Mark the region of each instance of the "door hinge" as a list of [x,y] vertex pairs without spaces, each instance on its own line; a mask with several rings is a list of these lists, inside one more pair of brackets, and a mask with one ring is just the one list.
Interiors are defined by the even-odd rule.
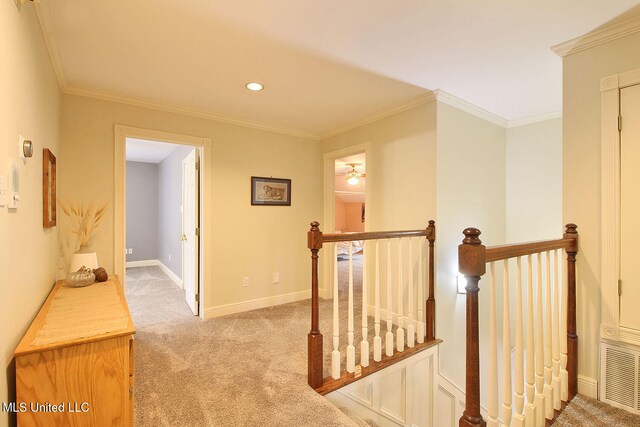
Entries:
[[200,161],[198,161],[195,164],[196,171],[197,169],[199,172],[200,168]]
[[622,280],[619,279],[618,282],[618,295],[621,296],[622,290]]
[[195,297],[196,303],[199,303],[199,294],[196,294]]
[[195,232],[196,236],[200,236],[200,229],[199,227],[195,229]]
[[618,131],[620,132],[622,129],[622,118],[620,114],[618,117]]

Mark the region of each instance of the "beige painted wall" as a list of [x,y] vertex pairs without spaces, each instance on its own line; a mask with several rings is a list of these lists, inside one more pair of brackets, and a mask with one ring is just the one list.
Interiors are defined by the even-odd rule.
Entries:
[[426,227],[427,221],[435,217],[435,169],[436,125],[435,120],[436,104],[434,102],[388,117],[322,141],[321,150],[325,153],[371,141],[371,164],[367,164],[367,185],[372,194],[367,206],[367,225],[369,230],[386,230],[420,228]]
[[[2,33],[0,40],[0,94],[0,176],[8,177],[10,162],[14,160],[19,162],[21,207],[12,212],[0,206],[0,270],[2,274],[0,289],[0,349],[2,360],[2,377],[0,381],[0,403],[15,399],[15,385],[13,360],[13,351],[51,289],[56,277],[58,227],[45,230],[42,226],[42,149],[48,148],[61,160],[59,136],[60,96],[58,85],[32,4],[24,4],[19,9],[13,1],[0,3],[0,26]],[[18,134],[31,139],[34,145],[34,156],[25,162],[18,160]],[[0,411],[0,427],[14,422],[15,416]]]
[[[114,257],[113,199],[114,195],[114,125],[118,124],[142,128],[212,138],[212,180],[208,185],[213,198],[213,252],[207,256],[213,275],[212,283],[205,283],[205,309],[250,300],[309,290],[309,255],[306,249],[306,235],[310,221],[321,216],[322,190],[322,162],[317,142],[201,119],[94,99],[64,95],[63,99],[62,152],[66,160],[60,172],[64,183],[61,187],[60,198],[93,198],[111,201],[109,218],[94,244],[100,261],[108,271],[113,271]],[[250,206],[250,176],[270,176],[292,179],[292,207]],[[272,275],[275,271],[280,273],[280,284],[272,284]],[[243,276],[250,277],[250,286],[242,287]]]
[[[466,296],[457,294],[456,277],[458,272],[457,249],[463,238],[462,231],[468,227],[478,227],[482,232],[481,239],[486,246],[504,243],[506,236],[506,130],[500,127],[445,104],[439,102],[437,113],[437,222],[436,262],[437,266],[436,313],[437,336],[443,340],[440,350],[440,373],[461,389],[465,390],[465,318]],[[487,279],[480,283],[480,323],[481,333],[488,331],[488,302]],[[481,373],[485,374],[488,351],[485,347],[487,340],[481,340]],[[486,392],[481,399],[486,401]]]
[[577,262],[578,270],[577,296],[578,300],[577,317],[580,361],[578,367],[579,375],[594,379],[598,377],[598,349],[601,306],[600,289],[600,237],[601,187],[600,182],[601,150],[600,135],[601,131],[600,78],[613,74],[640,68],[640,32],[563,58],[563,222],[576,222],[580,236],[580,244]]
[[506,138],[506,242],[523,242],[561,237],[563,232],[562,211],[562,118],[549,120],[507,129]]

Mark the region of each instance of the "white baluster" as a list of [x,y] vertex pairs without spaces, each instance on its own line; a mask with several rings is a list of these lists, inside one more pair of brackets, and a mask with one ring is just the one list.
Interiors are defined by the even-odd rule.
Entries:
[[339,349],[339,297],[338,274],[338,245],[336,242],[334,253],[334,258],[333,260],[334,264],[333,287],[333,347],[331,363],[331,377],[335,379],[340,379],[340,371],[341,355]]
[[392,330],[393,325],[392,310],[392,287],[391,260],[391,241],[389,238],[387,241],[387,290],[386,294],[387,302],[387,331],[385,337],[385,354],[388,356],[392,356],[394,351],[394,336]]
[[374,361],[381,361],[382,357],[382,341],[380,335],[380,284],[379,278],[380,274],[379,263],[379,240],[376,240],[376,244],[375,248],[376,252],[375,257],[375,304],[375,326],[374,349]]
[[562,298],[561,303],[561,321],[559,333],[561,370],[560,372],[561,384],[561,400],[566,402],[568,399],[568,385],[567,356],[567,312],[568,290],[565,280],[567,276],[566,259],[564,256],[564,251],[559,250],[560,263],[561,267],[560,281]]
[[396,331],[396,349],[401,352],[404,351],[405,343],[404,330],[403,325],[404,327],[403,290],[403,281],[402,248],[402,240],[400,237],[398,240],[398,312],[397,316],[398,320],[398,327]]
[[497,358],[496,311],[495,269],[494,262],[489,263],[490,274],[489,299],[489,368],[488,391],[488,414],[487,427],[499,427],[498,414],[498,381]]
[[535,395],[535,358],[534,354],[535,349],[534,338],[534,317],[533,276],[533,269],[532,256],[528,254],[527,259],[528,270],[527,271],[527,322],[526,345],[526,391],[527,403],[525,409],[526,427],[535,427],[536,416]]
[[407,327],[407,347],[412,348],[415,346],[415,330],[414,307],[414,292],[413,269],[413,260],[412,239],[410,238],[408,239],[409,249],[409,263],[408,298],[408,315],[409,317]]
[[368,295],[367,272],[366,260],[367,252],[366,248],[367,246],[366,240],[363,244],[363,261],[362,284],[362,337],[360,353],[361,357],[361,366],[365,367],[369,366],[369,359],[370,355],[369,353],[368,330]]
[[352,242],[349,242],[349,272],[348,295],[348,338],[347,355],[346,368],[347,372],[351,373],[355,372],[355,358],[354,335],[354,318],[353,295],[353,265]]
[[537,253],[537,287],[536,310],[536,340],[535,363],[536,373],[535,377],[536,393],[536,427],[544,427],[545,423],[545,409],[544,384],[544,352],[543,329],[543,319],[542,266],[542,258],[541,253]]
[[424,290],[423,249],[423,239],[418,239],[419,244],[418,257],[418,279],[417,283],[418,289],[418,312],[417,335],[417,343],[424,343],[426,332],[425,316],[423,307],[425,306]]
[[553,252],[554,264],[553,304],[552,345],[552,352],[553,360],[552,364],[553,374],[552,382],[554,401],[554,410],[561,410],[561,394],[560,371],[560,357],[559,334],[559,329],[560,325],[559,318],[560,314],[559,285],[559,267],[558,263],[557,250]]
[[502,354],[502,421],[505,427],[511,426],[512,410],[512,384],[511,379],[512,373],[511,368],[510,313],[509,288],[509,265],[508,259],[503,261],[503,322],[502,329],[503,333]]
[[513,420],[514,427],[523,427],[525,424],[524,401],[525,403],[524,390],[524,361],[523,338],[523,318],[522,313],[523,309],[522,286],[522,272],[521,257],[518,257],[516,261],[517,270],[516,275],[516,330],[515,361],[516,365],[515,370],[515,412]]
[[551,275],[550,252],[546,251],[546,275],[545,298],[544,342],[544,377],[545,383],[544,387],[545,403],[545,418],[549,419],[553,419],[553,409],[554,403],[553,398],[552,375],[552,307],[551,300],[552,296],[551,285]]

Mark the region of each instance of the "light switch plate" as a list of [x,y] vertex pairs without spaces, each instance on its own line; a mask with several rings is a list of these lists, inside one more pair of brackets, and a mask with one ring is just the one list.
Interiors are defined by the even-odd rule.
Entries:
[[20,197],[19,193],[15,192],[9,192],[8,203],[8,208],[11,209],[15,209],[19,208],[20,204]]

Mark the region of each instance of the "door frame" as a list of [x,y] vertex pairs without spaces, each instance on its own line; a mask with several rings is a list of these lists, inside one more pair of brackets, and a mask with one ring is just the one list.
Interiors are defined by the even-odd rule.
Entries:
[[211,232],[213,224],[211,186],[207,183],[211,183],[212,147],[211,139],[202,137],[146,129],[121,125],[115,125],[114,131],[115,137],[115,183],[114,190],[114,263],[115,273],[119,275],[122,285],[126,290],[126,281],[125,268],[126,258],[124,254],[126,242],[126,138],[135,138],[168,143],[191,146],[200,148],[200,205],[199,209],[200,219],[199,262],[199,303],[198,310],[200,318],[204,319],[205,307],[205,300],[207,293],[206,283],[212,283],[212,265],[207,259],[207,255],[212,254],[212,239]]
[[[365,204],[368,217],[370,211],[372,174],[371,160],[372,158],[372,142],[366,142],[325,153],[323,154],[324,164],[324,205],[323,222],[320,228],[327,233],[333,233],[335,229],[335,160],[365,152],[366,177],[365,192]],[[322,269],[323,273],[319,291],[319,296],[323,298],[332,298],[333,294],[333,287],[331,282],[333,277],[332,270],[332,263],[328,262],[322,261]],[[369,221],[365,221],[365,232],[369,230]],[[326,260],[330,259],[326,250],[327,255],[320,260]]]
[[620,341],[640,346],[640,331],[620,326],[620,302],[618,292],[618,282],[620,271],[620,132],[619,127],[620,105],[620,89],[640,84],[640,69],[630,71],[601,78],[600,83],[602,120],[601,125],[601,241],[601,288],[602,296],[600,337],[604,340]]

